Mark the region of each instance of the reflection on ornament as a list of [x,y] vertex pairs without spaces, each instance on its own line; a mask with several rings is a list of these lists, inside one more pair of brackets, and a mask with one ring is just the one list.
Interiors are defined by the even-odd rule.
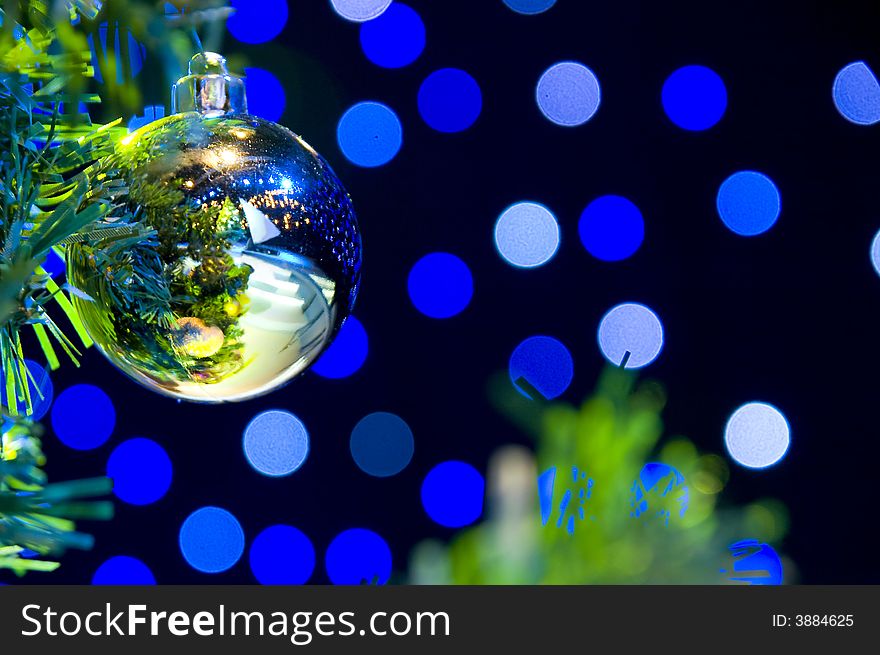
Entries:
[[350,198],[327,163],[301,139],[282,126],[248,115],[243,83],[226,72],[224,58],[209,52],[193,58],[189,74],[174,87],[175,113],[128,135],[105,167],[124,173],[130,209],[138,208],[156,236],[133,244],[122,239],[80,243],[68,249],[69,281],[95,301],[75,297],[76,306],[91,336],[107,358],[136,382],[168,396],[201,402],[240,401],[270,392],[297,376],[320,356],[351,311],[358,289],[361,261],[360,236]]
[[177,320],[176,325],[171,334],[173,344],[187,355],[196,358],[205,358],[214,356],[223,346],[225,339],[224,331],[215,326],[208,326],[200,319],[193,317],[185,317]]
[[233,318],[241,315],[247,308],[250,302],[246,294],[240,294],[237,298],[226,302],[224,305],[224,310],[228,316],[233,317]]

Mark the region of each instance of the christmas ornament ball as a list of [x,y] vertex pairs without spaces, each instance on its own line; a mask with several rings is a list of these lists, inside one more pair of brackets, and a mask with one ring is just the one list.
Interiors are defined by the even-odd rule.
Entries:
[[209,403],[240,401],[267,393],[293,379],[321,355],[351,311],[357,293],[361,266],[361,240],[350,197],[326,161],[298,136],[281,126],[247,114],[244,83],[226,71],[224,58],[211,52],[194,57],[189,74],[174,86],[174,114],[131,133],[102,167],[126,181],[125,207],[136,212],[152,233],[147,239],[120,238],[119,234],[68,246],[68,279],[75,289],[74,300],[81,319],[100,351],[120,370],[145,387],[174,398]]

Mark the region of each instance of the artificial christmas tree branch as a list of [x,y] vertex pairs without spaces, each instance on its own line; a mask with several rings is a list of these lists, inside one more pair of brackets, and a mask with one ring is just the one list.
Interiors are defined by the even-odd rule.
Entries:
[[[109,519],[113,510],[110,502],[86,500],[108,494],[113,483],[106,478],[47,485],[40,439],[42,427],[23,418],[33,413],[32,389],[40,393],[25,364],[26,346],[23,336],[31,330],[51,369],[61,365],[59,351],[76,364],[83,348],[92,344],[70,299],[80,291],[53,279],[43,266],[50,251],[62,256],[68,244],[100,243],[101,263],[109,271],[125,266],[124,253],[132,246],[150,239],[153,231],[141,221],[140,212],[120,201],[128,192],[112,167],[105,164],[127,133],[119,119],[96,125],[89,114],[124,115],[140,110],[141,89],[130,79],[117,83],[117,56],[93,36],[97,57],[93,58],[87,34],[99,34],[103,22],[127,20],[121,53],[127,59],[128,33],[161,51],[166,71],[190,57],[189,37],[178,34],[200,24],[224,19],[228,14],[221,0],[189,1],[190,11],[168,19],[164,2],[76,0],[19,0],[3,2],[0,12],[0,362],[6,384],[0,391],[3,427],[0,436],[0,569],[51,571],[59,565],[42,557],[58,555],[68,548],[91,548],[92,538],[76,531],[72,519]],[[95,64],[103,69],[102,96],[89,92],[95,85]]]
[[[170,19],[165,16],[164,3],[122,2],[21,0],[4,4],[0,37],[0,358],[8,385],[0,393],[9,414],[30,414],[31,402],[21,336],[26,328],[32,329],[50,367],[59,367],[58,348],[76,365],[81,348],[92,345],[68,297],[77,290],[56,284],[40,267],[51,250],[62,253],[65,245],[73,241],[100,242],[102,252],[116,244],[126,246],[150,236],[151,230],[141,223],[137,212],[123,209],[117,200],[127,192],[113,170],[101,165],[127,133],[118,120],[102,125],[92,123],[88,108],[101,105],[101,96],[86,92],[96,74],[87,38],[74,24],[99,32],[101,20],[117,21],[125,15],[130,31],[157,46],[165,39],[174,47],[164,49],[179,59],[189,57],[188,28],[226,17],[225,3],[216,1],[190,3],[194,9]],[[118,61],[112,49],[103,48],[97,38],[97,65],[103,67],[103,91],[113,99],[113,106],[129,110],[140,103],[140,89],[129,80],[116,83]],[[77,336],[70,338],[58,321],[61,312]]]

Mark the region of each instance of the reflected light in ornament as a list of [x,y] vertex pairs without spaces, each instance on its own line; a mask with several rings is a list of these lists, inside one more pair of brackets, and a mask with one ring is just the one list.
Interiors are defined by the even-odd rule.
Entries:
[[751,402],[740,407],[730,417],[725,428],[725,446],[731,457],[738,463],[748,468],[759,469],[766,468],[779,462],[787,453],[790,443],[790,426],[783,413],[771,404],[760,402]]
[[837,75],[833,84],[832,95],[835,106],[840,114],[850,122],[860,125],[873,125],[880,121],[880,83],[870,67],[863,60],[846,65]]
[[445,68],[432,73],[423,81],[418,93],[418,109],[423,119],[431,128],[444,133],[460,132],[471,127],[480,115],[482,108],[482,96],[480,88],[475,79],[465,71],[453,68]]
[[330,0],[333,8],[339,16],[347,20],[355,22],[362,22],[375,19],[382,15],[389,7],[392,3],[392,0]]
[[689,65],[681,68],[672,73],[664,83],[661,96],[663,107],[671,122],[684,129],[694,131],[701,131],[711,128],[721,120],[727,108],[727,92],[723,81],[719,75],[709,68],[697,65]]
[[473,523],[479,519],[482,514],[485,490],[485,483],[482,475],[472,465],[458,461],[447,461],[437,465],[426,475],[421,488],[421,498],[423,507],[430,518],[439,525],[452,528],[459,528]]
[[601,92],[598,80],[592,70],[577,62],[559,62],[547,69],[541,76],[536,87],[536,100],[540,110],[547,119],[556,124],[565,127],[576,127],[588,122],[598,110],[601,102]]
[[179,544],[183,557],[192,568],[204,573],[219,573],[227,570],[236,564],[243,553],[245,542],[244,533],[238,520],[227,510],[210,506],[194,511],[182,524],[179,535]]
[[733,232],[741,236],[756,236],[769,230],[778,220],[781,210],[781,197],[778,189],[771,179],[764,174],[754,171],[741,171],[732,175],[722,183],[717,196],[717,210],[724,224]]
[[340,119],[337,128],[337,139],[340,149],[347,159],[358,166],[370,168],[385,165],[395,157],[402,146],[403,134],[401,123],[394,111],[385,105],[377,102],[368,101],[359,103],[347,110]]
[[154,441],[146,438],[133,438],[118,445],[111,454],[107,464],[107,476],[113,480],[113,493],[124,502],[140,506],[151,504],[161,499],[167,492],[172,482],[173,470],[171,461],[164,448]]
[[644,305],[636,303],[624,303],[613,308],[601,319],[597,334],[599,346],[603,355],[610,364],[630,369],[637,369],[649,365],[659,356],[664,344],[664,333],[662,324],[658,316],[650,309]]
[[429,317],[440,319],[450,318],[462,312],[470,303],[474,290],[473,278],[469,268],[459,257],[448,253],[439,252],[424,256],[411,269],[408,279],[408,289],[411,301],[417,310]]
[[330,581],[335,585],[386,584],[390,577],[392,566],[392,556],[391,551],[384,539],[370,529],[354,528],[343,531],[334,538],[327,549],[325,556],[325,568]]
[[230,33],[240,42],[252,44],[258,44],[267,42],[278,36],[285,27],[289,16],[287,0],[231,0],[230,6],[236,11],[227,19],[227,27]]
[[421,54],[425,47],[426,35],[424,23],[418,13],[409,6],[396,1],[387,11],[378,18],[365,23],[360,27],[360,43],[366,57],[376,65],[386,68],[401,68],[414,62]]
[[404,420],[395,414],[384,412],[376,412],[366,416],[358,422],[352,431],[350,439],[350,448],[353,459],[359,468],[367,474],[377,477],[389,477],[400,473],[411,461],[414,451],[414,440],[412,430]]
[[261,68],[249,67],[244,69],[248,89],[248,108],[249,114],[274,122],[279,121],[284,113],[286,105],[286,96],[284,87],[274,74]]
[[116,414],[113,402],[105,392],[96,386],[88,384],[78,384],[68,388],[59,395],[51,410],[51,422],[54,432],[65,445],[77,450],[91,450],[103,445],[110,437],[115,427]]
[[312,543],[304,533],[295,527],[284,525],[274,525],[265,529],[254,539],[249,552],[249,562],[252,573],[258,582],[263,585],[303,585],[312,577],[317,557]]
[[312,367],[311,371],[322,377],[332,379],[340,379],[348,377],[358,372],[365,362],[368,354],[368,337],[365,329],[361,322],[355,317],[351,316],[342,327],[333,342],[320,358]]
[[309,449],[309,435],[303,423],[292,413],[280,410],[270,410],[261,413],[252,419],[244,431],[243,442],[244,453],[249,463],[258,472],[269,477],[277,477],[289,475],[299,469],[308,457]]
[[495,225],[494,238],[496,249],[503,259],[515,267],[524,268],[534,268],[544,265],[554,257],[560,245],[560,232],[558,222],[552,212],[541,204],[530,202],[520,202],[506,209],[499,217]]
[[114,556],[102,563],[92,576],[91,584],[98,586],[129,586],[156,585],[156,580],[150,568],[140,560],[129,556]]
[[518,345],[511,355],[508,366],[510,379],[519,393],[531,399],[554,399],[563,394],[570,386],[573,376],[573,359],[565,345],[555,338],[544,336],[535,336],[527,339]]
[[198,358],[204,358],[211,357],[218,353],[224,344],[225,338],[223,331],[215,326],[208,326],[200,319],[193,317],[183,317],[177,319],[171,329],[171,340],[174,346],[189,357]]

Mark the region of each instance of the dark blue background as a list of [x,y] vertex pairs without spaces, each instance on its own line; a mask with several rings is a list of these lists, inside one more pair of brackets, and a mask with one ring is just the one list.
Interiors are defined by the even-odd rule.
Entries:
[[[769,400],[784,410],[792,426],[792,448],[780,466],[758,473],[735,467],[725,497],[738,503],[773,495],[790,508],[793,528],[784,546],[807,583],[880,582],[873,541],[877,458],[876,379],[880,286],[867,253],[879,225],[877,156],[880,132],[848,123],[835,111],[830,86],[840,67],[863,58],[876,69],[880,7],[876,3],[731,1],[601,2],[563,0],[541,17],[521,17],[498,0],[408,0],[427,25],[428,47],[415,64],[399,70],[378,69],[360,51],[357,25],[340,20],[326,2],[293,2],[288,27],[275,42],[260,46],[226,45],[279,76],[287,91],[289,109],[282,120],[328,158],[355,198],[365,243],[364,279],[355,313],[369,331],[370,357],[357,376],[336,382],[308,374],[274,395],[246,404],[210,407],[178,404],[135,387],[91,350],[81,370],[68,365],[53,376],[57,391],[79,381],[101,385],[114,399],[119,415],[115,436],[100,450],[78,454],[47,437],[48,472],[53,480],[101,474],[112,446],[133,435],[154,438],[170,452],[176,472],[170,493],[157,505],[140,508],[119,504],[114,522],[81,526],[98,536],[94,552],[69,552],[57,574],[28,576],[27,582],[84,583],[105,558],[122,553],[144,559],[161,583],[253,582],[245,559],[220,577],[200,574],[187,567],[176,544],[180,523],[203,504],[225,506],[241,520],[249,542],[265,526],[288,522],[309,534],[319,555],[314,582],[326,581],[321,558],[332,537],[347,527],[370,527],[389,541],[399,573],[413,545],[428,537],[446,539],[453,533],[432,523],[421,508],[418,490],[425,472],[443,459],[464,459],[482,470],[495,447],[526,438],[497,414],[487,402],[486,385],[523,338],[549,334],[569,345],[575,360],[575,378],[564,399],[576,403],[589,393],[604,362],[595,343],[595,328],[606,309],[624,300],[644,301],[662,316],[668,338],[661,358],[647,370],[668,387],[667,432],[688,435],[701,449],[723,453],[722,430],[731,409],[751,399]],[[254,413],[279,406],[295,412],[310,428],[312,447],[307,465],[290,478],[275,480],[256,475],[241,455],[241,432]],[[491,230],[500,211],[520,199],[545,203],[557,213],[564,236],[560,252],[550,264],[534,271],[515,270],[494,253]],[[646,216],[646,242],[632,259],[611,265],[589,257],[577,238],[577,218],[591,199],[610,192],[631,198]],[[405,289],[408,271],[417,258],[437,250],[454,252],[469,264],[475,277],[475,297],[463,315],[441,322],[424,317],[411,306]],[[369,98],[393,106],[404,126],[404,147],[390,165],[363,170],[347,163],[335,143],[336,121],[349,105]],[[703,134],[675,128],[661,110],[660,89],[669,72],[698,62],[720,73],[729,90],[729,109],[719,125]],[[534,101],[534,84],[548,65],[571,58],[597,72],[604,97],[597,115],[580,129],[561,129],[542,117]],[[734,236],[715,213],[715,193],[727,175],[746,168],[770,174],[782,193],[782,217],[770,232],[753,240]],[[406,418],[416,437],[415,459],[403,473],[386,481],[368,477],[355,466],[347,449],[351,427],[373,411],[392,411]],[[442,67],[464,68],[481,83],[484,110],[474,127],[460,134],[435,133],[419,117],[415,95],[424,76]]]

